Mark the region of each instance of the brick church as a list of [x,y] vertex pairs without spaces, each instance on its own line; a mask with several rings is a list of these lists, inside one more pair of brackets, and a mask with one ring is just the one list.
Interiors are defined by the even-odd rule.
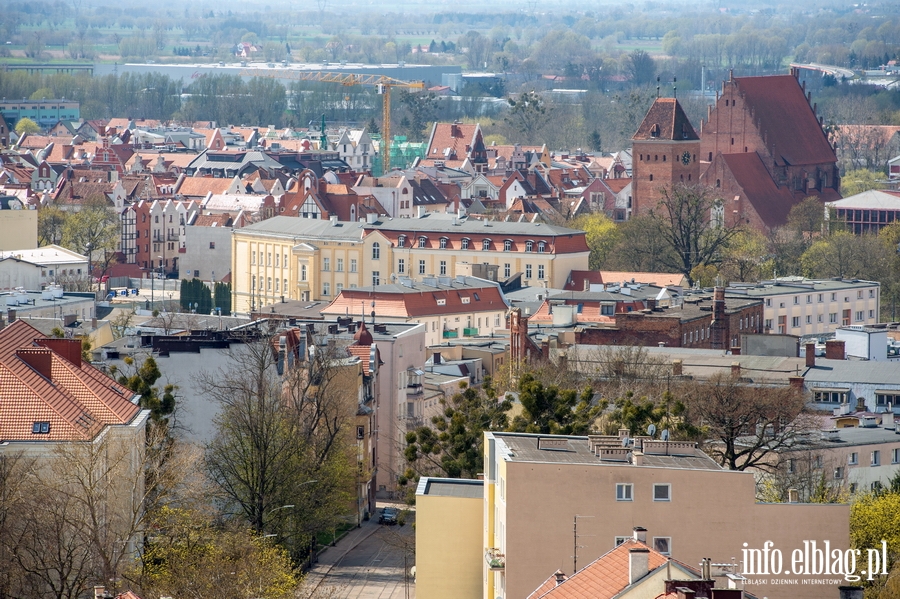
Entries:
[[633,138],[633,210],[635,215],[646,214],[657,206],[662,188],[677,183],[692,184],[699,183],[715,189],[724,204],[724,216],[728,224],[744,223],[763,231],[785,224],[790,209],[808,196],[817,196],[823,203],[840,199],[840,180],[835,152],[828,140],[810,97],[799,80],[797,69],[786,75],[732,78],[725,82],[714,106],[709,107],[708,118],[701,122],[698,134],[675,98],[658,98],[651,107]]

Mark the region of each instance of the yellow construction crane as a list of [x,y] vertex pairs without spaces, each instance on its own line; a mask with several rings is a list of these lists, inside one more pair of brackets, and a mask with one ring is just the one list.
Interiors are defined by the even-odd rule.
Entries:
[[403,88],[415,90],[422,90],[425,86],[423,81],[404,81],[381,75],[318,71],[302,71],[290,69],[271,69],[243,68],[239,75],[243,77],[265,77],[283,80],[337,83],[346,86],[368,85],[376,87],[379,94],[383,96],[383,112],[381,153],[384,175],[390,171],[391,117],[391,109],[390,92],[392,88]]

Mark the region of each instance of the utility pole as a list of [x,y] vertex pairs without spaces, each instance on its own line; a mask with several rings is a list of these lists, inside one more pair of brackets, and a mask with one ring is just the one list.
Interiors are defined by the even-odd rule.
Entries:
[[[583,547],[578,544],[579,535],[577,528],[577,523],[579,518],[593,518],[593,516],[582,516],[576,514],[573,519],[573,574],[578,571],[577,565],[578,559],[578,549]],[[590,537],[595,535],[586,535]],[[586,536],[585,534],[580,536]]]

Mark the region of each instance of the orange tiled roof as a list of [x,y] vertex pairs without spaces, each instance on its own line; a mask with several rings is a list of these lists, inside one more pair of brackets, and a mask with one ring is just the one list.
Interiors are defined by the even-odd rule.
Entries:
[[430,159],[446,159],[448,163],[452,160],[461,163],[467,157],[472,144],[474,143],[478,125],[474,124],[446,123],[436,123],[426,157]]
[[[81,340],[57,339],[44,339],[41,333],[22,320],[18,320],[0,331],[0,439],[7,441],[60,441],[93,439],[106,425],[127,424],[140,412],[139,406],[131,402],[132,392],[92,366],[81,361]],[[34,422],[49,422],[48,433],[33,433]]]
[[635,140],[648,140],[653,139],[682,141],[699,139],[690,122],[676,98],[657,98],[651,107],[633,138]]
[[210,191],[214,194],[223,194],[232,185],[232,180],[227,178],[195,177],[185,177],[176,190],[176,194],[184,196],[205,197]]

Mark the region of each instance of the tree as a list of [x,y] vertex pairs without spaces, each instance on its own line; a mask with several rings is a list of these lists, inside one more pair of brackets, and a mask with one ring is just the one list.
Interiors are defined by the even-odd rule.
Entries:
[[112,365],[110,374],[114,376],[118,375],[117,381],[141,396],[140,401],[140,406],[151,411],[151,417],[154,423],[163,427],[163,430],[167,429],[169,424],[169,418],[174,414],[176,406],[175,385],[166,383],[161,389],[155,385],[162,375],[155,360],[152,356],[147,356],[142,363],[138,366],[132,357],[126,356],[124,362],[131,372],[123,372]]
[[792,207],[788,215],[787,226],[795,230],[807,240],[812,240],[813,238],[822,234],[825,217],[825,207],[822,201],[814,195],[806,198],[798,204]]
[[87,255],[89,264],[93,264],[93,255],[98,252],[108,258],[114,256],[119,237],[119,220],[114,210],[107,202],[105,198],[97,198],[86,201],[80,210],[69,215],[66,219],[63,227],[62,244],[69,249]]
[[534,91],[521,93],[516,100],[508,96],[507,101],[509,108],[504,120],[524,143],[537,143],[540,133],[548,122],[549,118],[544,100]]
[[521,432],[545,434],[584,435],[594,430],[596,420],[602,411],[602,406],[593,404],[593,391],[587,386],[580,393],[574,389],[561,389],[555,385],[546,386],[531,373],[525,373],[519,380],[518,385],[519,399],[523,408],[521,413],[513,418],[510,429],[513,432]]
[[704,450],[724,467],[731,470],[744,470],[751,468],[767,471],[775,469],[777,461],[772,458],[780,451],[791,449],[800,444],[805,434],[815,426],[813,419],[804,411],[806,398],[791,386],[760,388],[743,384],[737,376],[719,374],[704,382],[682,387],[675,391],[675,395],[687,408],[691,420],[703,423]]
[[663,234],[665,224],[662,219],[647,215],[641,215],[633,218],[618,226],[619,232],[619,240],[615,247],[608,253],[607,263],[602,266],[607,268],[643,272],[663,272],[671,268],[671,264],[675,263],[677,259]]
[[20,136],[28,134],[38,134],[41,130],[40,126],[28,117],[23,117],[16,122],[15,129],[16,133]]
[[656,73],[656,65],[654,60],[648,53],[643,50],[638,49],[631,52],[628,57],[628,63],[627,68],[634,84],[638,86],[652,83]]
[[41,246],[45,245],[58,244],[62,242],[66,221],[69,214],[58,207],[54,205],[48,205],[40,208],[38,212],[38,242]]
[[573,221],[570,226],[586,232],[586,241],[590,249],[589,266],[591,270],[601,269],[612,249],[620,241],[620,231],[612,220],[601,213],[594,213],[580,216]]
[[673,440],[680,439],[692,440],[698,437],[700,430],[695,424],[687,419],[688,413],[685,405],[680,401],[676,400],[670,392],[664,392],[661,401],[655,402],[645,396],[635,400],[635,395],[629,392],[625,396],[615,400],[615,407],[608,417],[607,433],[613,434],[620,428],[627,428],[631,435],[643,435],[648,434],[648,427],[652,424],[658,432],[668,430]]
[[888,277],[894,254],[892,248],[881,242],[877,236],[872,234],[856,235],[843,230],[813,243],[802,255],[800,261],[806,275],[815,278],[829,278],[833,277],[858,278],[877,281]]
[[888,577],[878,576],[871,584],[873,591],[881,590],[872,595],[878,597],[894,598],[900,595],[900,586],[897,579],[897,562],[900,557],[898,550],[900,546],[900,491],[896,484],[898,477],[894,476],[888,489],[877,492],[868,492],[857,495],[851,505],[850,518],[850,537],[852,547],[862,550],[865,556],[866,549],[879,549],[883,540],[887,542],[888,550],[888,562],[886,569],[892,574]]
[[418,476],[438,473],[442,476],[457,478],[473,478],[483,470],[483,432],[504,429],[508,426],[507,413],[512,406],[508,399],[499,400],[487,383],[485,390],[464,386],[448,400],[441,399],[440,403],[444,408],[441,414],[432,418],[431,426],[423,426],[406,434],[405,458],[410,467],[401,480],[401,485]]
[[[201,373],[201,380],[206,392],[221,408],[214,420],[216,430],[214,438],[206,447],[206,468],[227,511],[242,517],[255,532],[277,532],[289,523],[299,532],[328,527],[350,503],[356,465],[355,445],[350,448],[347,442],[357,409],[357,376],[352,367],[341,367],[339,360],[347,356],[345,350],[316,338],[306,354],[288,362],[280,376],[271,344],[267,342],[248,343],[236,349],[232,357],[233,366],[214,373]],[[293,510],[275,509],[285,505],[294,505]]]
[[724,250],[720,272],[727,280],[745,282],[759,280],[769,263],[768,250],[766,237],[756,229],[745,228],[735,234],[728,247]]
[[672,250],[671,254],[665,257],[669,262],[669,267],[683,273],[693,285],[692,271],[698,266],[719,264],[722,258],[722,253],[739,230],[737,225],[727,225],[722,218],[714,219],[714,212],[721,210],[721,200],[714,197],[712,189],[702,186],[690,186],[677,184],[669,188],[662,188],[662,198],[656,208],[651,211],[651,215],[661,220],[660,233],[665,244]]
[[845,197],[850,197],[869,190],[876,189],[880,189],[884,186],[878,182],[878,178],[883,178],[883,174],[867,169],[854,169],[846,172],[841,179],[841,194]]
[[251,530],[232,523],[217,526],[211,515],[197,508],[164,507],[152,516],[154,535],[144,553],[142,563],[130,573],[130,578],[138,584],[143,596],[170,596],[191,599],[204,599],[216,597],[246,597],[249,590],[255,596],[271,597],[275,599],[293,597],[299,582],[286,552],[263,537],[253,534]]

